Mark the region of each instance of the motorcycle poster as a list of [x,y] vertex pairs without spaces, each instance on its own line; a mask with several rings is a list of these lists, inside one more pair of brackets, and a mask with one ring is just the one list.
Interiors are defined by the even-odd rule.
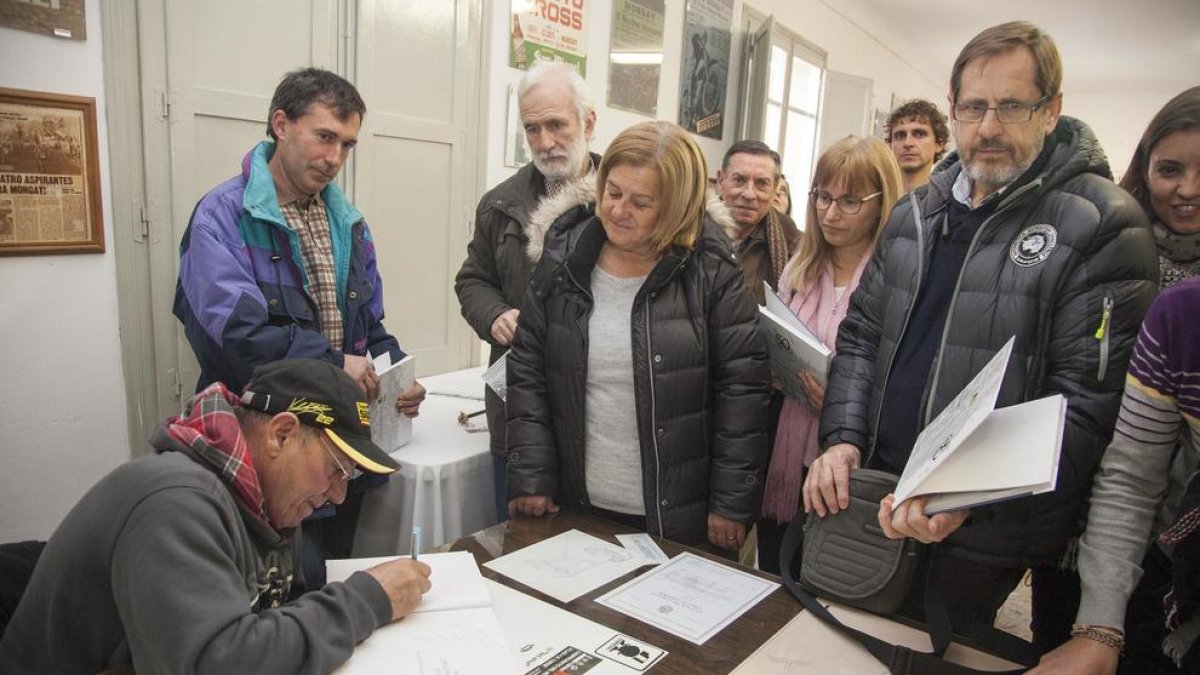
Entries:
[[723,136],[724,113],[732,40],[733,0],[689,0],[686,6],[679,111],[679,124],[693,133],[718,140]]

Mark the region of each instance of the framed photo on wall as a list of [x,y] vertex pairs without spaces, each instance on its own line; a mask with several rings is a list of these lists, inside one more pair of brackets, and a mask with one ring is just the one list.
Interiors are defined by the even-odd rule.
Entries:
[[85,0],[0,0],[0,25],[12,28],[55,37],[82,41],[86,40],[86,23]]
[[609,106],[654,117],[657,113],[665,18],[665,0],[614,0],[613,6],[607,94]]
[[104,243],[99,171],[96,111],[95,98],[0,88],[0,255],[75,253],[103,253]]

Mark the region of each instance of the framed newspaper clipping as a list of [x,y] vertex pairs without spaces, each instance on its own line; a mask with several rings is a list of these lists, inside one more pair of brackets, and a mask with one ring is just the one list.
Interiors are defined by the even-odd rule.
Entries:
[[99,171],[95,98],[0,88],[0,255],[76,253],[103,253],[104,243]]

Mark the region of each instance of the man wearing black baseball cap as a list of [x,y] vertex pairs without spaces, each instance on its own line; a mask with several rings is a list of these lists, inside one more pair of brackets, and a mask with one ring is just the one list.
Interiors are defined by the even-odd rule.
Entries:
[[349,658],[355,645],[380,626],[411,613],[430,586],[427,564],[400,558],[300,595],[292,592],[298,573],[297,525],[326,501],[341,503],[353,472],[392,473],[398,464],[370,440],[369,406],[362,390],[344,371],[327,361],[301,360],[278,361],[256,369],[241,399],[217,382],[191,399],[185,414],[165,421],[151,441],[156,452],[120,466],[94,486],[70,512],[49,541],[0,645],[0,672],[97,672],[107,670],[147,672],[244,672],[267,673],[330,672]]

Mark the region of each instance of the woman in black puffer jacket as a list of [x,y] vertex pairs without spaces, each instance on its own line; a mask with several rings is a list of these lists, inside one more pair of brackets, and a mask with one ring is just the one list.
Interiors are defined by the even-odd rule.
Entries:
[[545,252],[528,290],[508,364],[509,511],[514,515],[541,515],[565,504],[612,518],[683,543],[736,551],[758,514],[767,455],[765,427],[769,383],[764,346],[757,331],[756,310],[726,234],[734,223],[718,200],[707,195],[707,167],[703,154],[685,130],[669,122],[647,122],[627,129],[612,142],[598,169],[596,216],[575,208],[557,221],[547,236]]

